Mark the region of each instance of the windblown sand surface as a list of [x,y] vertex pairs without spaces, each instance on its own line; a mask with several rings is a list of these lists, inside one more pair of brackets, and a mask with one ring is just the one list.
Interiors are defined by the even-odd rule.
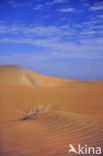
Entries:
[[[103,81],[93,82],[89,82],[69,80],[49,77],[38,74],[17,66],[2,66],[0,69],[0,156],[68,156],[69,145],[70,144],[74,145],[76,148],[78,144],[91,146],[95,147],[101,145],[103,150]],[[24,120],[26,121],[17,120],[20,116],[18,110],[23,111],[29,106],[33,107],[37,105],[45,105],[49,106],[53,109],[47,112],[40,113],[32,118],[31,120]],[[74,154],[69,154],[70,155]]]

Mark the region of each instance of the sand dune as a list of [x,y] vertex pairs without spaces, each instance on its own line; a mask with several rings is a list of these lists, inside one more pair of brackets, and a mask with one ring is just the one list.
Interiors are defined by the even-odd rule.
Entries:
[[101,137],[103,134],[103,130],[102,132],[103,125],[100,121],[88,120],[84,118],[82,118],[76,115],[70,114],[65,115],[64,113],[60,112],[51,112],[49,113],[41,114],[37,117],[32,120],[28,121],[19,121],[7,123],[3,125],[4,129],[2,133],[2,143],[0,147],[1,147],[1,153],[3,156],[7,155],[8,156],[29,155],[34,156],[42,156],[40,155],[47,156],[52,156],[56,155],[57,156],[61,156],[68,155],[69,145],[69,144],[73,144],[76,148],[78,144],[86,145],[85,144],[89,146],[97,147],[102,145],[103,141],[103,137]]
[[[77,145],[79,144],[91,146],[95,147],[98,146],[103,146],[103,95],[103,81],[90,82],[76,81],[49,77],[34,73],[26,69],[16,66],[1,66],[0,69],[0,132],[0,156],[63,156],[68,156],[69,144],[73,144],[77,149]],[[33,117],[31,120],[27,120],[23,121],[17,120],[20,116],[17,110],[23,111],[28,106],[35,107],[38,105],[49,105],[52,109],[48,112],[39,113],[38,115]],[[71,152],[70,156],[77,155],[72,153]]]
[[28,70],[19,66],[10,65],[8,66],[0,66],[0,84],[3,85],[20,85],[36,87],[51,87],[66,86],[71,84],[75,84],[79,82],[83,83],[87,83],[83,81],[70,80],[61,78],[56,78],[42,75]]

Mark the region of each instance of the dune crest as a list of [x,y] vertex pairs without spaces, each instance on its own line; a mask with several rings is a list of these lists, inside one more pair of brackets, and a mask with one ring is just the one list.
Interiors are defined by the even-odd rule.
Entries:
[[25,86],[40,87],[58,87],[67,86],[73,84],[84,83],[88,83],[84,81],[70,80],[62,78],[58,78],[46,76],[41,74],[36,73],[19,66],[11,65],[7,65],[9,66],[0,66],[0,85],[21,85]]

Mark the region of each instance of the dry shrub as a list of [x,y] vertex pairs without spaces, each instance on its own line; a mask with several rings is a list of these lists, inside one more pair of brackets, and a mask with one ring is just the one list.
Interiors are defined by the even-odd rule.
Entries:
[[19,120],[25,120],[32,119],[32,118],[40,113],[51,111],[53,109],[49,106],[45,105],[38,105],[33,107],[29,106],[23,111],[16,111],[21,114],[21,118],[20,116]]

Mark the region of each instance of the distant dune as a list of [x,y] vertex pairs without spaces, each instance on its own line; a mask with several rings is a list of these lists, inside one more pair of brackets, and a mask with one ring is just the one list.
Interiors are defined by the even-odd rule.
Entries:
[[71,80],[60,78],[56,78],[42,75],[31,71],[19,66],[11,65],[7,65],[9,66],[0,66],[0,84],[3,85],[20,85],[36,87],[55,87],[66,86],[72,84],[76,84],[77,82],[77,84],[81,82],[82,83],[86,83],[85,81],[81,81]]
[[[69,144],[73,144],[76,149],[78,144],[91,146],[96,147],[103,147],[103,81],[95,81],[91,82],[71,80],[59,78],[55,78],[46,76],[33,72],[21,67],[17,66],[1,66],[0,69],[0,156],[68,156]],[[44,105],[49,106],[53,109],[47,112],[40,113],[31,119],[23,121],[19,120],[20,114],[18,110],[23,112],[28,106],[36,108],[39,105]],[[77,155],[71,152],[70,156]],[[93,156],[93,154],[89,155],[87,156]]]

